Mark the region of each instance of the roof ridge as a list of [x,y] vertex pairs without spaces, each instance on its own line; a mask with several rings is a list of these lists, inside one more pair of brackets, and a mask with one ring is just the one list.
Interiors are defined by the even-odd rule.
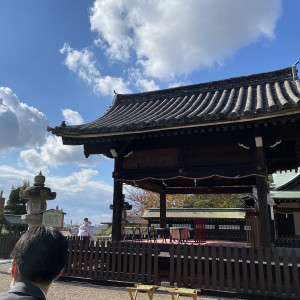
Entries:
[[120,104],[126,104],[129,100],[131,104],[135,101],[141,101],[157,99],[158,94],[161,100],[165,98],[170,98],[175,93],[179,91],[186,94],[190,95],[194,93],[199,93],[199,88],[203,92],[215,91],[221,89],[230,89],[237,86],[237,82],[241,86],[248,86],[285,80],[293,80],[298,79],[296,66],[290,67],[273,71],[258,73],[225,79],[201,83],[158,90],[139,93],[125,94],[118,94],[114,96],[113,106]]
[[64,143],[82,143],[79,139],[70,141],[65,139],[76,137],[90,138],[114,135],[121,135],[144,132],[174,129],[178,126],[182,127],[199,126],[205,127],[218,124],[227,124],[238,121],[245,122],[274,118],[295,114],[300,114],[300,83],[298,79],[296,66],[269,72],[260,73],[204,83],[135,94],[119,94],[115,95],[113,103],[103,116],[94,121],[85,124],[73,126],[61,126],[47,129],[54,134],[65,137]]

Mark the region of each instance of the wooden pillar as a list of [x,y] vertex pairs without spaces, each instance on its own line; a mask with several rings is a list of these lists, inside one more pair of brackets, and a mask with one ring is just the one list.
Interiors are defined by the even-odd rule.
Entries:
[[261,135],[255,135],[256,154],[257,172],[260,176],[256,176],[257,194],[258,201],[259,207],[260,229],[261,246],[264,248],[272,248],[272,238],[271,221],[269,211],[269,207],[267,203],[268,188],[267,183],[267,172],[265,164],[265,156],[262,139]]
[[166,193],[160,193],[160,228],[166,228]]
[[[123,193],[122,191],[123,185],[122,181],[116,181],[115,179],[114,183],[113,196],[113,213],[112,234],[112,241],[116,241],[117,242],[121,240],[122,215],[123,201]],[[114,177],[116,177],[116,173],[121,169],[122,163],[122,158],[117,157],[115,160],[114,173]]]
[[269,211],[269,207],[267,203],[267,194],[268,192],[267,187],[267,183],[265,178],[257,176],[256,181],[257,187],[257,191],[259,207],[260,228],[261,246],[264,248],[270,248],[272,245],[272,236],[271,223]]

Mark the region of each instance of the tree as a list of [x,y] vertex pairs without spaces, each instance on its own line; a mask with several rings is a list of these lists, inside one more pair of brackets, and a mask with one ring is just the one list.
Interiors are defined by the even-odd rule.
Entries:
[[7,204],[3,209],[9,213],[19,215],[26,214],[26,206],[27,200],[23,199],[22,200],[19,196],[20,191],[25,190],[29,185],[29,181],[27,180],[23,180],[23,184],[21,185],[16,186],[12,185],[11,190]]
[[[153,208],[160,207],[160,201],[159,194],[155,193],[149,191],[131,187],[130,188],[126,188],[126,198],[132,203],[134,212],[140,215],[141,215],[149,208]],[[178,207],[176,208],[184,207],[184,199],[183,195],[167,195],[166,200],[166,206],[167,208]]]
[[239,200],[241,196],[240,194],[189,194],[187,195],[181,195],[186,198],[184,199],[185,206],[183,207],[205,208],[236,208],[243,207],[243,205]]
[[[169,208],[175,207],[180,208],[234,208],[243,207],[243,204],[239,200],[241,195],[237,194],[189,194],[185,195],[179,194],[172,194],[166,196],[166,207]],[[134,212],[143,215],[144,211],[150,208],[156,208],[160,207],[160,203],[159,194],[144,190],[136,188],[131,187],[129,188],[125,188],[126,192],[126,198],[130,201],[133,206]]]

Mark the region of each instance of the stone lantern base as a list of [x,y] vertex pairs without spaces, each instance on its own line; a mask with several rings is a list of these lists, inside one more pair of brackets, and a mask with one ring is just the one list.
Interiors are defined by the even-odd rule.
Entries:
[[27,225],[28,223],[29,228],[33,227],[42,226],[43,213],[39,214],[30,214],[22,215],[21,217],[24,221]]

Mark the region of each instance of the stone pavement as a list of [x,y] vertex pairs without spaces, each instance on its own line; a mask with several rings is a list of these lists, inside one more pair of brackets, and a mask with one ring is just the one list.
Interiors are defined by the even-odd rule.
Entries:
[[4,259],[0,258],[0,266],[10,264],[11,263],[11,259]]
[[[95,285],[84,283],[72,283],[59,281],[53,283],[50,288],[48,293],[47,300],[77,300],[75,299],[84,300],[95,300],[93,299],[102,300],[108,300],[106,299],[115,300],[130,300],[129,295],[125,288],[126,287],[107,286]],[[10,268],[10,260],[4,260],[0,259],[0,293],[8,291],[11,281]],[[152,300],[166,300],[171,299],[171,294],[165,291],[161,291],[157,290]],[[197,299],[201,300],[234,299],[244,299],[246,298],[224,297],[220,297],[203,295],[199,294]],[[138,295],[137,300],[148,300],[148,295],[143,293]],[[192,299],[189,297],[179,297],[183,300],[188,299]]]

